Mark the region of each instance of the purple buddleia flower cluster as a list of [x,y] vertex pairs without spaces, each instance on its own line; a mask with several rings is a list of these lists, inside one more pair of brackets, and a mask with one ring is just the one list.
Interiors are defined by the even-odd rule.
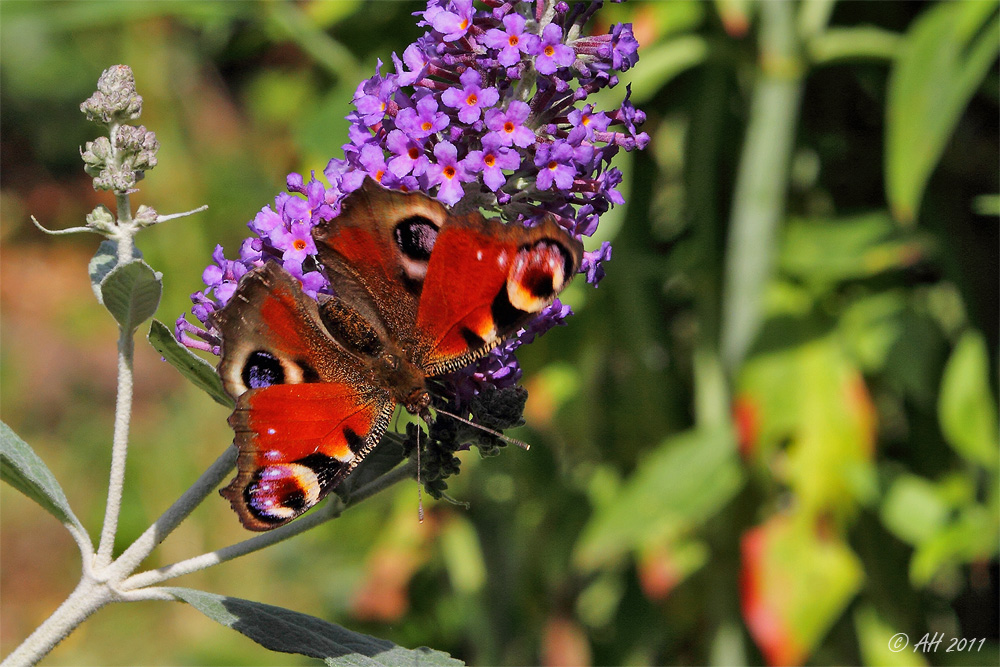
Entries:
[[[208,322],[210,313],[227,303],[243,273],[268,261],[276,261],[302,282],[306,294],[330,293],[309,231],[319,221],[336,216],[343,196],[359,188],[367,175],[388,188],[427,193],[457,211],[480,210],[530,225],[549,215],[576,237],[593,235],[604,212],[625,200],[617,189],[623,174],[609,164],[619,151],[645,148],[649,135],[638,130],[646,115],[631,104],[628,89],[619,109],[599,110],[586,100],[598,90],[618,84],[617,73],[636,64],[638,44],[628,23],[615,25],[607,35],[587,35],[583,28],[602,2],[581,3],[547,0],[483,0],[481,10],[470,0],[429,0],[426,10],[415,13],[428,31],[399,56],[392,54],[394,72],[382,73],[383,62],[378,62],[374,76],[357,86],[344,158],[332,158],[323,173],[329,186],[312,175],[307,183],[299,174],[288,175],[287,189],[248,224],[255,235],[244,242],[236,259],[228,260],[219,246],[203,276],[207,288],[192,295],[193,313],[203,327],[178,318],[176,337],[188,347],[219,353],[219,338]],[[558,300],[532,321],[528,328],[455,377],[455,396],[462,404],[487,383],[501,388],[515,384],[521,375],[514,353],[517,347],[564,320],[572,311]],[[595,286],[604,275],[603,262],[611,258],[609,243],[585,254],[581,272]]]

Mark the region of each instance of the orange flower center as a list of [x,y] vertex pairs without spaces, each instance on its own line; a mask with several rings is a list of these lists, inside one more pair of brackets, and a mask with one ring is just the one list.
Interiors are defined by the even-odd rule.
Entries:
[[492,154],[487,154],[484,158],[484,164],[488,167],[492,168],[495,163],[495,156]]
[[382,180],[384,175],[384,170],[378,170],[376,173],[375,178],[377,182],[381,183]]
[[470,106],[474,106],[478,103],[478,99],[477,95],[473,93],[474,94],[470,94],[467,98],[467,104]]
[[550,161],[547,165],[547,168],[554,171],[558,166],[558,162],[554,161]]
[[508,122],[505,122],[503,128],[504,132],[509,134],[513,132],[515,128],[514,123],[510,121],[506,121]]
[[554,55],[554,47],[550,45],[547,45],[544,50],[544,55],[550,57]]
[[510,35],[508,41],[509,45],[513,47],[517,46],[519,42],[519,38],[515,35]]
[[430,131],[432,128],[432,124],[428,121],[424,121],[421,125],[421,129],[424,131]]
[[302,239],[297,239],[293,241],[293,248],[298,251],[303,251],[306,247],[306,242]]
[[451,166],[446,166],[443,171],[443,175],[450,180],[454,178],[456,174],[456,170]]

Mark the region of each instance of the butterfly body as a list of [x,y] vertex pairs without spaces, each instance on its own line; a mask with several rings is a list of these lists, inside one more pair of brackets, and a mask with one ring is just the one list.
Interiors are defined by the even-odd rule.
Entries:
[[364,459],[380,440],[397,405],[427,419],[432,398],[426,380],[456,370],[486,354],[549,305],[580,267],[582,247],[550,218],[534,228],[488,220],[477,213],[457,217],[425,195],[392,192],[370,182],[344,199],[340,216],[318,224],[313,230],[320,261],[337,296],[321,296],[318,301],[306,296],[297,280],[273,262],[245,274],[228,304],[216,313],[213,320],[222,335],[222,358],[218,369],[226,389],[237,401],[230,420],[239,452],[237,477],[222,491],[249,530],[267,530],[288,522],[315,505]]

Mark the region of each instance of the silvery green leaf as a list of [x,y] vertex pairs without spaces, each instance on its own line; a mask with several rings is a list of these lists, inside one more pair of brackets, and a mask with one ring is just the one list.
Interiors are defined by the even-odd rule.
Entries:
[[444,653],[427,648],[407,649],[385,640],[355,632],[315,617],[279,607],[237,598],[227,597],[187,588],[167,587],[167,591],[196,608],[208,617],[241,633],[269,650],[303,655],[321,659],[329,666],[367,667],[409,665],[455,667],[465,664]]
[[100,283],[102,302],[115,318],[123,330],[133,332],[144,321],[152,316],[158,306],[162,290],[161,275],[142,260],[137,259],[125,264],[117,266],[110,271]]
[[[97,251],[88,264],[88,271],[92,284],[92,288],[99,303],[104,304],[101,292],[101,283],[117,264],[117,241],[108,239],[102,242]],[[136,259],[142,259],[142,253],[138,248],[134,248],[133,254]],[[98,213],[96,209],[91,215]],[[88,216],[88,224],[90,221],[90,216]]]
[[72,511],[61,487],[51,472],[30,446],[15,433],[6,423],[0,422],[0,476],[5,481],[39,504],[63,523],[77,528],[84,536],[87,532]]

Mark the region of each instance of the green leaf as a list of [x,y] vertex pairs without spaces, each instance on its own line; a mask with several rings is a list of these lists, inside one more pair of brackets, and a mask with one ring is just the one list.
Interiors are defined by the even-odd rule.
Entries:
[[[848,517],[860,505],[877,499],[876,469],[874,463],[876,412],[862,374],[847,357],[839,340],[832,335],[809,338],[810,332],[817,327],[810,319],[772,318],[765,326],[780,335],[792,338],[789,342],[760,351],[747,360],[737,380],[737,397],[743,433],[745,454],[767,468],[769,474],[789,486],[805,512],[824,516],[832,511]],[[782,449],[781,466],[774,466],[774,458]]]
[[385,640],[358,633],[305,614],[278,607],[237,598],[227,597],[187,588],[167,587],[167,591],[196,608],[208,617],[241,633],[269,650],[303,655],[321,659],[328,665],[373,666],[421,665],[454,667],[464,664],[442,652],[426,648],[406,649]]
[[[104,240],[99,246],[97,251],[88,264],[88,271],[92,284],[92,288],[99,303],[104,303],[101,291],[101,283],[117,264],[117,241],[111,240]],[[135,247],[133,256],[137,259],[142,259],[142,253]]]
[[996,469],[999,449],[997,407],[991,391],[988,377],[989,369],[988,353],[983,336],[977,331],[968,331],[957,343],[944,370],[938,404],[938,413],[943,433],[953,449],[965,459],[991,469]]
[[833,27],[823,30],[807,42],[807,51],[812,63],[819,65],[837,62],[871,60],[892,60],[898,53],[902,40],[899,34],[869,25],[863,26]]
[[122,329],[130,333],[134,332],[142,322],[151,317],[158,306],[162,290],[161,275],[142,260],[137,259],[126,264],[117,266],[108,273],[101,282],[102,302],[115,318]]
[[455,591],[460,594],[471,595],[481,591],[487,578],[487,570],[479,537],[473,524],[465,515],[458,514],[441,529],[440,538],[441,551],[450,580]]
[[830,219],[792,218],[787,225],[780,251],[779,264],[782,273],[812,287],[815,294],[823,292],[845,281],[869,278],[890,270],[905,268],[927,256],[926,242],[912,233],[901,232],[883,210],[856,216]]
[[742,475],[732,436],[727,430],[695,430],[670,438],[641,463],[613,501],[599,508],[583,531],[575,548],[574,561],[583,570],[590,571],[617,560],[630,551],[640,549],[653,541],[680,537],[709,518],[736,494],[742,484]]
[[185,377],[208,394],[218,403],[231,409],[234,405],[233,399],[227,394],[215,369],[209,363],[192,352],[178,341],[166,325],[159,321],[154,319],[151,325],[148,337],[149,342],[164,359],[173,366]]
[[890,77],[887,103],[886,172],[887,195],[895,217],[905,223],[915,219],[926,184],[967,104],[996,60],[1000,45],[997,35],[1000,25],[996,1],[986,2],[944,2],[930,7],[914,23],[907,35]]
[[952,510],[939,491],[938,486],[926,479],[915,475],[903,475],[894,481],[881,506],[880,515],[883,523],[895,536],[912,545],[917,545],[931,538],[947,521]]
[[64,524],[72,525],[84,535],[86,531],[71,509],[64,493],[59,484],[51,472],[30,446],[17,435],[6,423],[0,422],[0,476],[5,481],[39,504]]
[[918,546],[911,560],[909,571],[910,579],[915,587],[923,587],[930,583],[937,573],[948,567],[954,567],[977,561],[988,561],[996,555],[998,538],[998,521],[995,509],[979,505],[972,505],[962,509],[957,518]]

